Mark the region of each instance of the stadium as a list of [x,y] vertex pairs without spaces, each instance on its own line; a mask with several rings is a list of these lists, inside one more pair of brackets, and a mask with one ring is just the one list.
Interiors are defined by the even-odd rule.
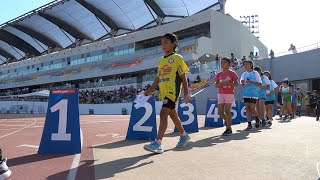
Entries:
[[[166,1],[162,0],[114,0],[110,1],[94,0],[56,0],[0,25],[0,109],[0,121],[4,127],[13,127],[20,122],[21,129],[12,129],[13,132],[4,131],[0,133],[1,147],[6,155],[11,156],[7,163],[13,172],[12,179],[103,179],[107,178],[160,179],[159,172],[152,174],[153,169],[157,167],[165,169],[159,162],[159,157],[148,157],[141,152],[134,154],[135,158],[127,155],[141,147],[142,141],[128,142],[124,139],[136,95],[150,87],[157,75],[158,60],[163,54],[160,42],[161,35],[170,32],[176,34],[179,40],[177,53],[181,55],[189,68],[187,76],[191,91],[202,91],[195,95],[196,109],[199,123],[203,123],[208,110],[207,102],[209,98],[217,98],[218,91],[214,86],[209,84],[211,74],[221,71],[220,61],[216,61],[216,56],[225,57],[233,53],[236,59],[231,68],[240,76],[245,71],[240,59],[252,52],[260,54],[262,59],[253,63],[272,73],[273,80],[280,84],[284,78],[289,78],[291,82],[305,92],[311,89],[320,90],[319,62],[317,63],[320,52],[319,48],[310,47],[297,54],[282,55],[274,59],[268,58],[268,49],[246,26],[225,12],[226,0],[185,1],[181,0]],[[63,155],[41,155],[33,154],[38,149],[47,113],[49,111],[48,98],[50,91],[79,89],[78,102],[81,126],[85,137],[81,156]],[[214,135],[214,139],[200,139],[203,137],[194,135],[194,147],[185,152],[184,156],[189,156],[202,163],[199,167],[204,168],[211,166],[216,168],[215,173],[224,170],[208,161],[194,156],[194,150],[204,154],[210,152],[201,146],[211,148],[210,140],[219,146],[214,152],[223,151],[230,153],[232,149],[242,147],[234,141],[224,139],[220,141],[216,129],[207,129],[204,135]],[[280,162],[273,160],[274,167],[268,166],[266,171],[271,171],[275,174],[251,174],[244,169],[250,162],[238,156],[233,158],[239,168],[235,172],[240,179],[257,178],[268,179],[283,176],[282,172],[274,169],[282,167]],[[291,175],[286,174],[285,179],[295,178],[302,179],[316,177],[312,167],[319,156],[315,151],[310,153],[311,162],[298,162],[306,167],[305,174],[301,174],[298,167],[294,166]],[[227,179],[226,175],[213,175],[204,171],[198,171],[188,168],[190,172],[181,177],[193,179]],[[303,149],[304,144],[293,141],[295,132],[291,132],[292,138],[285,148],[294,149],[291,156],[282,161],[290,165],[297,162],[291,159],[297,151]],[[173,164],[183,158],[174,150],[168,153],[171,160],[164,160],[164,164]],[[158,97],[158,89],[154,92],[155,98],[155,116],[160,114],[162,103]],[[238,87],[235,96],[239,106],[242,98],[243,87]],[[253,155],[258,167],[266,165],[267,158],[259,160],[257,155]],[[171,122],[168,132],[168,139],[175,138],[170,135],[175,126]],[[247,140],[250,135],[238,132],[240,140]],[[269,146],[264,144],[257,150],[278,146],[278,141]],[[164,178],[172,178],[176,175],[170,170]],[[5,140],[5,137],[13,135],[17,142]],[[221,146],[221,142],[228,142],[230,146],[225,149]],[[175,171],[184,171],[174,165],[169,165]],[[22,167],[35,174],[22,173]],[[317,132],[317,128],[313,125],[309,133]],[[192,161],[186,161],[189,166],[198,166]],[[281,137],[282,133],[279,127],[275,133]],[[311,149],[316,149],[318,145],[307,145]],[[223,157],[219,156],[217,161],[224,162]],[[271,152],[264,152],[268,156],[272,156]],[[305,65],[300,65],[302,58]],[[249,149],[255,147],[250,144]],[[33,170],[40,167],[40,171]],[[303,127],[309,125],[299,124]],[[207,84],[211,85],[203,89]],[[245,153],[248,149],[240,152]],[[294,145],[299,144],[301,148]]]

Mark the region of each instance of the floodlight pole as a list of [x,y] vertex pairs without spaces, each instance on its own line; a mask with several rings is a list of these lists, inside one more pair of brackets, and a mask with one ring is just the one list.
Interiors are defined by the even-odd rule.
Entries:
[[240,21],[243,25],[247,27],[249,31],[253,33],[258,39],[260,35],[259,34],[259,16],[257,15],[246,15],[244,16],[240,16]]

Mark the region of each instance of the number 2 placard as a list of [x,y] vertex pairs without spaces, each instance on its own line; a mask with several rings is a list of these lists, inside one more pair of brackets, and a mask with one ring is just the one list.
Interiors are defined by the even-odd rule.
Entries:
[[81,134],[79,118],[78,89],[66,89],[64,90],[52,90],[50,93],[45,123],[38,153],[61,153],[74,154],[81,153]]
[[130,120],[126,137],[127,140],[153,140],[156,138],[157,134],[156,120],[155,105],[155,101],[154,96],[151,96],[148,100],[148,101],[143,104],[140,104],[133,102],[132,107],[131,113]]

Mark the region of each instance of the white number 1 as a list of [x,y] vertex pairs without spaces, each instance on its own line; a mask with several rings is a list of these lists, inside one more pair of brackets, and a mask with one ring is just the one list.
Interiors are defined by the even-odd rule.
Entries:
[[51,140],[54,141],[70,141],[71,139],[71,134],[67,134],[66,132],[67,124],[67,113],[68,101],[67,99],[63,99],[56,104],[50,108],[51,112],[53,113],[59,110],[58,130],[58,133],[52,133]]

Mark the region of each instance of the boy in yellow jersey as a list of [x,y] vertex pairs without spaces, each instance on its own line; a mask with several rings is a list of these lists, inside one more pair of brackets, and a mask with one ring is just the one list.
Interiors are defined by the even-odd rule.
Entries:
[[160,114],[160,123],[158,133],[156,140],[144,146],[144,149],[156,153],[163,153],[164,151],[162,144],[162,140],[166,131],[168,122],[168,117],[169,115],[178,130],[180,134],[180,139],[176,147],[180,148],[185,147],[187,143],[190,139],[190,137],[184,130],[180,120],[175,109],[176,103],[180,95],[181,90],[182,86],[184,90],[184,99],[185,103],[189,103],[190,99],[186,74],[189,70],[183,59],[181,55],[175,53],[178,42],[177,36],[171,33],[167,33],[161,37],[161,41],[162,49],[165,55],[159,59],[158,68],[158,72],[157,76],[152,85],[145,93],[146,96],[152,95],[151,94],[159,84],[160,90],[160,98],[163,103],[162,108]]

